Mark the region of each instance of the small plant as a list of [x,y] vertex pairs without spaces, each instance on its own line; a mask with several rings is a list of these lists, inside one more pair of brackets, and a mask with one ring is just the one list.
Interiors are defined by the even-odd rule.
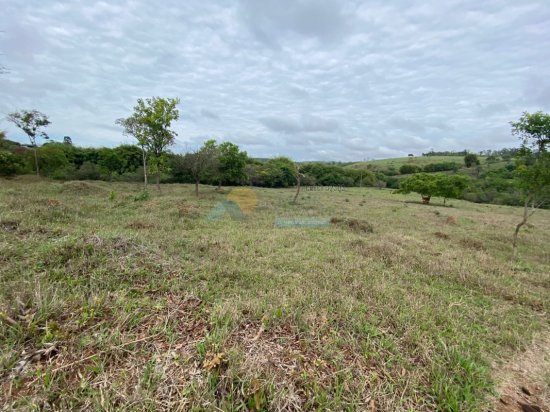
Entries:
[[150,197],[150,195],[148,191],[146,190],[144,190],[142,191],[134,197],[134,201],[145,201],[149,199]]
[[114,201],[116,198],[116,193],[115,191],[111,191],[109,194],[109,201]]

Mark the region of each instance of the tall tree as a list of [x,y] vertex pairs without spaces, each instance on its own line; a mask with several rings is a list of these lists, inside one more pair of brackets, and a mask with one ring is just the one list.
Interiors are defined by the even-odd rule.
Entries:
[[202,180],[217,173],[219,166],[219,151],[215,140],[209,140],[204,143],[202,147],[191,153],[187,153],[184,158],[184,164],[190,175],[192,176],[195,183],[195,193],[197,197],[199,194],[199,185]]
[[148,158],[151,170],[156,176],[157,189],[160,191],[160,176],[165,168],[165,156],[167,147],[173,144],[175,140],[176,132],[170,129],[172,122],[179,119],[179,111],[176,106],[181,102],[178,98],[166,98],[154,97],[145,99],[138,99],[137,103],[134,107],[134,112],[130,117],[119,119],[115,122],[122,126],[125,134],[134,136],[143,152],[144,183],[147,187],[147,176]]
[[39,176],[39,167],[36,141],[37,137],[42,137],[45,139],[49,139],[48,135],[43,131],[41,129],[48,126],[51,123],[46,115],[36,110],[23,110],[11,113],[7,115],[7,120],[13,123],[27,134],[34,152],[34,155],[36,171],[37,176]]
[[516,225],[512,240],[513,258],[517,258],[517,242],[520,229],[527,223],[528,219],[539,208],[550,201],[550,154],[547,147],[550,142],[550,115],[539,111],[533,114],[525,112],[517,122],[511,122],[512,134],[518,136],[522,141],[522,147],[516,156],[516,165],[515,174],[517,185],[524,200],[522,220]]

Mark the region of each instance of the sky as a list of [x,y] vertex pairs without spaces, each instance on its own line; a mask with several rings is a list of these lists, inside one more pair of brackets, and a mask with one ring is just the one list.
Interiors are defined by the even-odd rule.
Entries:
[[180,98],[180,120],[172,126],[178,135],[173,151],[195,150],[204,140],[232,141],[255,157],[289,156],[296,160],[322,160],[353,161],[400,156],[436,150],[479,150],[518,146],[518,140],[510,134],[510,121],[518,119],[524,111],[550,111],[550,0],[345,1],[341,0],[140,1],[3,0],[0,15],[0,64],[9,70],[0,76],[0,126],[12,140],[26,141],[24,135],[4,119],[8,113],[22,109],[36,109],[48,115],[52,123],[47,132],[57,141],[68,135],[79,146],[112,146],[132,142],[115,123],[115,119],[129,116],[137,99],[155,96]]

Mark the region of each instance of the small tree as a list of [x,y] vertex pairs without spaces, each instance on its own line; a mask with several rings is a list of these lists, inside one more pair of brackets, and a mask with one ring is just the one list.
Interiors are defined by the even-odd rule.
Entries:
[[194,152],[186,154],[184,158],[184,164],[190,175],[192,176],[195,183],[195,193],[198,198],[199,192],[199,185],[202,179],[217,173],[219,165],[219,152],[215,140],[209,140],[204,143],[202,147]]
[[431,197],[434,196],[443,197],[446,205],[446,198],[459,198],[468,185],[469,180],[466,176],[456,175],[433,174],[419,173],[411,176],[401,181],[399,192],[404,193],[416,192],[422,196],[422,203],[429,204]]
[[144,182],[147,187],[147,163],[148,155],[150,155],[150,167],[156,176],[157,189],[160,191],[160,176],[165,167],[165,155],[167,147],[173,144],[178,133],[170,130],[171,122],[179,119],[179,111],[176,107],[180,102],[178,98],[166,98],[154,97],[145,99],[138,99],[137,103],[134,107],[134,112],[131,117],[119,119],[115,122],[124,128],[124,133],[135,137],[143,152]]
[[466,167],[469,168],[475,165],[479,165],[481,163],[480,162],[477,155],[473,153],[467,153],[464,157],[464,162]]
[[550,155],[547,146],[550,142],[550,114],[539,112],[532,114],[524,112],[518,122],[511,122],[512,128],[512,134],[522,139],[522,147],[516,156],[516,165],[515,174],[517,185],[524,200],[523,214],[522,219],[516,226],[512,239],[513,253],[513,258],[517,258],[517,242],[519,231],[527,222],[529,217],[550,200]]
[[49,139],[48,135],[40,129],[48,126],[51,123],[47,116],[36,110],[21,110],[21,111],[8,114],[7,120],[13,123],[27,134],[34,152],[34,155],[36,171],[37,176],[39,176],[39,166],[37,152],[37,146],[36,141],[37,137],[42,137],[45,139]]
[[422,198],[422,202],[425,204],[429,204],[431,197],[435,194],[436,180],[436,176],[431,174],[423,173],[417,173],[405,179],[400,182],[400,188],[398,192],[408,194],[406,193],[414,192],[420,194]]
[[248,156],[246,152],[241,152],[236,144],[229,142],[225,142],[220,144],[218,148],[219,152],[219,173],[218,177],[219,187],[221,187],[222,182],[239,183],[246,178],[245,167],[247,163]]
[[468,186],[470,181],[468,177],[461,175],[438,175],[435,184],[435,195],[439,196],[444,198],[444,206],[446,203],[446,199],[451,198],[455,199],[460,197]]

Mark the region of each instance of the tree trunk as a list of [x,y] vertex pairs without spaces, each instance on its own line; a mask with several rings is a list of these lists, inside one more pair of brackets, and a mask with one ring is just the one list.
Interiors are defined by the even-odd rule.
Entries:
[[36,144],[33,149],[34,153],[35,163],[36,171],[36,175],[39,176],[40,176],[39,171],[39,165],[37,155],[37,153]]
[[221,179],[219,179],[218,184],[218,189],[220,192],[222,184]]
[[199,180],[196,180],[195,183],[195,194],[198,198],[199,194]]
[[144,173],[144,183],[145,189],[147,188],[148,180],[147,172],[146,155],[145,150],[142,146],[143,163]]
[[518,223],[515,229],[513,237],[513,244],[512,242],[513,250],[513,256],[512,254],[513,259],[517,259],[517,242],[519,231],[523,225],[527,224],[528,214],[529,204],[531,200],[531,196],[528,196],[525,201],[524,206],[523,217],[520,223]]
[[156,183],[158,192],[161,193],[160,178],[160,171],[156,173]]
[[297,175],[297,190],[296,192],[292,203],[296,203],[300,192],[301,184],[301,177],[299,173]]
[[422,203],[425,204],[429,204],[431,197],[432,196],[426,196],[422,195]]

